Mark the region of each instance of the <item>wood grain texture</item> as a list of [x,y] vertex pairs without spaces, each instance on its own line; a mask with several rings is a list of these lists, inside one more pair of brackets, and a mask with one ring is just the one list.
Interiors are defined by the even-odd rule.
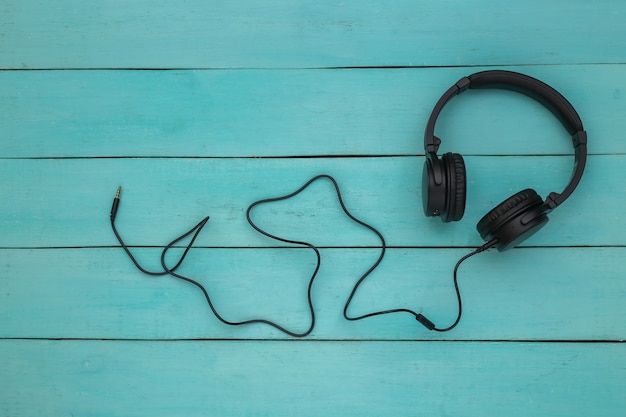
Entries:
[[311,0],[300,2],[285,0],[268,2],[249,1],[243,2],[191,0],[179,3],[144,0],[121,4],[115,1],[88,3],[78,0],[66,0],[61,3],[38,0],[6,0],[0,10],[0,26],[4,47],[0,51],[0,68],[273,68],[363,66],[451,66],[519,64],[624,63],[626,33],[624,11],[612,1],[552,1],[530,0],[513,4],[487,0],[461,4],[452,0],[434,2],[394,1],[393,5],[384,5],[372,0],[361,1]]
[[[140,71],[0,71],[0,123],[7,140],[0,142],[0,157],[203,156],[412,155],[423,153],[423,129],[434,104],[445,89],[464,76],[484,68],[417,69],[371,70],[358,69],[342,70]],[[518,94],[501,91],[470,91],[450,103],[439,119],[436,132],[443,140],[442,150],[453,150],[464,155],[557,154],[572,153],[569,136],[554,117],[540,104]],[[588,131],[590,153],[625,153],[626,144],[615,132],[626,131],[626,102],[622,90],[625,66],[528,66],[523,72],[543,80],[561,91],[577,109]]]
[[[515,249],[503,254],[492,252],[473,258],[461,267],[459,277],[464,303],[465,314],[458,329],[446,334],[429,332],[416,322],[413,316],[398,314],[368,319],[355,323],[347,322],[341,314],[348,296],[359,278],[377,259],[380,249],[321,249],[321,269],[314,283],[312,296],[318,323],[309,340],[413,340],[417,339],[494,340],[626,340],[626,324],[617,318],[624,314],[623,299],[626,289],[623,262],[625,248],[539,248]],[[121,249],[91,249],[0,250],[0,260],[5,272],[0,279],[0,316],[3,322],[0,337],[17,338],[164,339],[285,339],[285,335],[265,325],[230,327],[219,323],[210,311],[200,289],[170,277],[148,277],[135,270]],[[236,321],[259,317],[276,321],[294,331],[305,331],[311,318],[306,303],[306,287],[315,266],[314,253],[305,249],[193,249],[180,272],[201,282],[210,294],[218,312],[228,319]],[[351,315],[402,307],[421,311],[441,327],[455,319],[457,307],[452,280],[452,266],[468,249],[391,249],[381,264],[361,285],[349,309]],[[160,249],[134,249],[138,258],[153,270],[158,270]]]
[[[6,1],[0,5],[0,415],[13,417],[63,415],[108,416],[288,416],[623,416],[626,406],[625,241],[625,97],[626,3],[611,1],[406,1],[202,1]],[[256,199],[287,194],[320,172],[335,175],[352,214],[380,229],[392,247],[380,267],[364,283],[350,307],[353,314],[398,307],[414,308],[444,326],[457,312],[451,274],[454,261],[481,243],[474,226],[481,216],[503,199],[527,186],[544,196],[565,186],[573,167],[570,140],[553,116],[539,104],[511,92],[474,91],[448,104],[437,125],[443,151],[463,153],[468,171],[468,209],[462,222],[447,224],[423,216],[421,200],[422,138],[425,121],[440,93],[462,76],[488,68],[511,69],[542,79],[563,93],[579,111],[589,135],[589,162],[580,187],[550,218],[550,224],[522,246],[505,253],[487,252],[462,264],[459,277],[466,313],[453,334],[431,334],[406,314],[349,323],[340,315],[350,289],[381,251],[376,236],[344,218],[330,184],[321,180],[293,201],[255,208],[253,218],[268,231],[321,245],[322,265],[312,290],[318,326],[308,339],[296,341],[264,326],[229,328],[213,318],[198,288],[168,277],[148,278],[134,269],[110,231],[109,212],[116,186],[124,186],[117,225],[141,261],[157,269],[160,247],[209,214],[210,220],[181,271],[205,283],[220,312],[233,320],[263,316],[300,331],[308,322],[304,288],[315,263],[311,251],[277,244],[250,229],[244,211]]]
[[0,364],[0,374],[22,389],[12,393],[0,406],[3,414],[38,416],[78,414],[84,415],[131,416],[178,414],[193,416],[231,415],[317,416],[322,415],[369,416],[406,414],[419,416],[446,415],[482,416],[486,414],[516,416],[594,415],[599,416],[619,416],[626,405],[622,387],[626,353],[624,344],[559,344],[356,342],[323,343],[311,342],[152,342],[0,341],[4,359]]
[[[424,217],[421,199],[421,172],[424,158],[412,157],[369,158],[207,159],[130,159],[0,160],[0,176],[13,178],[0,186],[1,228],[7,232],[0,236],[0,247],[77,247],[118,245],[110,229],[109,214],[115,190],[120,183],[124,188],[117,224],[130,245],[164,245],[208,215],[212,217],[197,243],[202,246],[251,247],[276,246],[276,242],[256,233],[245,220],[246,208],[256,200],[284,195],[294,191],[314,175],[328,173],[336,176],[348,207],[356,216],[380,229],[390,246],[478,246],[482,242],[475,228],[479,219],[500,202],[520,190],[530,187],[545,196],[551,191],[560,191],[567,184],[573,165],[573,156],[497,157],[466,157],[469,180],[467,208],[463,221],[446,225],[438,219]],[[589,167],[577,192],[550,216],[552,220],[542,233],[535,235],[524,244],[534,246],[612,246],[626,244],[623,232],[626,221],[621,205],[626,179],[615,173],[624,172],[625,156],[602,156],[589,157]],[[341,211],[334,190],[329,181],[318,181],[294,200],[256,207],[252,213],[257,224],[269,231],[290,239],[305,240],[320,246],[339,246],[352,247],[381,245],[376,237],[347,219]],[[600,201],[603,207],[603,216],[594,216]]]

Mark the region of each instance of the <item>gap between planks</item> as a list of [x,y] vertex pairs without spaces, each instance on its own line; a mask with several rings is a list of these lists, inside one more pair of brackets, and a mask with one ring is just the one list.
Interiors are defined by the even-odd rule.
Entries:
[[0,342],[5,341],[56,341],[89,342],[97,341],[108,342],[156,342],[175,343],[182,342],[186,343],[191,342],[253,342],[257,343],[262,342],[320,343],[336,342],[345,343],[479,343],[502,344],[506,343],[517,344],[625,344],[626,340],[620,339],[593,340],[591,339],[547,339],[543,340],[539,339],[357,339],[325,338],[310,339],[294,338],[169,338],[90,338],[68,337],[0,337]]

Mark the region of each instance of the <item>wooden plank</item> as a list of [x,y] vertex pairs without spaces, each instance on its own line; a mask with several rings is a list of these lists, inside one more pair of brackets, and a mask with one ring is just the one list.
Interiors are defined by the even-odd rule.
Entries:
[[[396,1],[391,7],[370,1],[236,2],[190,0],[168,4],[156,1],[106,2],[7,0],[0,10],[0,213],[0,416],[92,415],[301,415],[622,416],[626,407],[626,364],[624,310],[624,145],[625,103],[621,90],[626,42],[625,6],[608,1],[527,1],[516,4]],[[590,134],[591,159],[581,187],[562,208],[551,214],[551,223],[522,249],[480,255],[463,265],[460,276],[466,315],[453,335],[430,334],[409,317],[378,318],[356,324],[341,319],[341,307],[355,279],[377,255],[376,238],[343,218],[329,184],[319,182],[294,202],[258,208],[254,214],[260,225],[279,234],[324,244],[322,268],[313,292],[319,323],[310,340],[294,341],[261,326],[235,330],[216,323],[196,288],[167,278],[149,279],[136,272],[115,241],[108,225],[108,212],[116,185],[125,186],[118,225],[131,245],[162,245],[209,213],[212,217],[183,271],[204,279],[225,315],[238,319],[256,313],[298,328],[306,324],[303,289],[313,264],[310,250],[282,248],[253,232],[245,222],[244,209],[254,200],[291,191],[313,175],[326,172],[336,175],[354,214],[380,228],[394,248],[354,301],[354,312],[400,306],[418,309],[442,325],[453,317],[455,305],[450,273],[455,260],[480,242],[474,228],[479,217],[505,197],[524,187],[535,187],[542,196],[565,185],[572,166],[568,138],[550,114],[534,102],[501,92],[478,92],[450,103],[437,128],[447,150],[467,155],[469,198],[465,221],[451,225],[423,217],[420,203],[421,137],[427,115],[442,91],[463,74],[493,67],[518,69],[551,83],[576,105]],[[139,257],[154,265],[158,248],[140,248]]]
[[120,4],[108,1],[95,4],[78,0],[68,0],[61,3],[38,0],[6,0],[0,10],[0,38],[5,46],[0,51],[0,67],[5,68],[271,68],[358,66],[429,66],[598,63],[623,63],[623,52],[626,48],[623,4],[610,1],[553,1],[529,0],[511,5],[484,0],[464,6],[450,0],[435,2],[395,1],[391,8],[370,0],[355,2],[320,1],[248,1],[244,4],[224,1],[189,0],[183,3],[143,0]]
[[[118,244],[110,230],[109,215],[115,191],[120,183],[124,188],[118,219],[119,229],[130,245],[164,245],[208,215],[212,218],[197,242],[200,246],[229,247],[260,247],[277,244],[253,230],[245,220],[245,209],[257,199],[284,195],[295,190],[316,174],[327,173],[335,175],[344,193],[345,202],[354,215],[380,229],[391,246],[479,246],[482,242],[474,228],[478,220],[501,201],[520,190],[531,186],[544,196],[551,191],[561,191],[568,181],[572,167],[572,156],[498,157],[477,156],[466,158],[468,177],[468,201],[464,221],[446,225],[438,219],[424,217],[421,199],[421,176],[423,157],[377,158],[197,159],[133,159],[1,160],[0,216],[0,248],[25,247],[109,246]],[[552,222],[525,243],[531,246],[598,246],[625,245],[626,239],[622,232],[626,226],[621,203],[624,189],[624,156],[597,155],[589,158],[587,171],[579,188],[565,204],[550,215]],[[370,246],[379,244],[377,238],[346,218],[341,211],[330,181],[319,181],[294,200],[257,207],[252,214],[260,226],[284,237],[310,241],[319,246]]]
[[[429,332],[408,315],[398,314],[347,323],[341,314],[347,297],[360,276],[374,263],[380,252],[375,249],[323,249],[321,269],[313,285],[313,299],[317,320],[316,328],[308,339],[355,340],[413,340],[417,339],[492,340],[626,340],[626,322],[614,318],[626,315],[623,295],[626,291],[624,259],[626,248],[542,248],[513,250],[503,254],[493,251],[473,258],[461,267],[459,274],[465,313],[458,328],[448,333]],[[289,337],[265,325],[232,327],[221,324],[211,313],[201,292],[190,284],[167,277],[149,278],[136,270],[121,249],[0,250],[0,337],[21,338],[158,339],[273,339]],[[181,271],[204,285],[221,315],[235,321],[259,317],[272,320],[294,331],[302,332],[308,328],[310,317],[306,301],[306,287],[315,266],[315,258],[309,249],[196,249],[191,252]],[[452,269],[458,258],[467,253],[467,249],[391,249],[375,272],[364,281],[351,304],[350,315],[359,315],[392,308],[409,308],[423,313],[442,328],[455,319],[457,306],[452,280]],[[155,249],[135,250],[140,260],[156,270],[160,251]]]
[[[126,71],[0,71],[0,121],[5,139],[0,142],[0,157],[187,156],[404,155],[423,154],[423,130],[433,106],[443,91],[460,78],[483,68],[440,68],[432,69],[358,70]],[[444,141],[442,148],[467,155],[554,154],[572,153],[569,137],[553,116],[538,103],[514,93],[501,91],[472,91],[451,102],[439,119],[437,133]],[[528,66],[518,70],[539,78],[559,89],[577,108],[589,133],[589,152],[594,153],[625,153],[626,146],[619,133],[626,130],[626,100],[618,87],[625,75],[626,65],[591,65],[587,66]]]
[[592,415],[602,417],[620,417],[626,405],[625,377],[626,351],[624,344],[458,343],[417,343],[395,342],[371,343],[268,342],[263,343],[229,342],[41,342],[0,340],[3,359],[0,363],[0,409],[5,416],[84,415],[137,416],[169,414],[239,416],[259,415],[302,416],[334,415],[340,409],[343,416],[417,415],[516,416]]

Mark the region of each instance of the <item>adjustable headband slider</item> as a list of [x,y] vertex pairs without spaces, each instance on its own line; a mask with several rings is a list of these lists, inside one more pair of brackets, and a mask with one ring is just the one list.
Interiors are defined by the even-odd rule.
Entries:
[[434,154],[436,159],[436,154],[438,151],[441,141],[438,137],[434,136],[433,137],[433,143],[426,146],[425,150],[427,155],[432,154]]
[[455,84],[458,89],[457,95],[465,91],[470,88],[471,81],[468,77],[464,77],[461,79]]
[[582,130],[575,132],[572,136],[572,137],[574,148],[578,148],[581,144],[586,146],[587,142],[587,136],[586,131]]
[[544,203],[546,208],[551,211],[552,210],[558,206],[561,202],[560,200],[559,202],[559,196],[560,198],[561,194],[554,192],[550,192]]

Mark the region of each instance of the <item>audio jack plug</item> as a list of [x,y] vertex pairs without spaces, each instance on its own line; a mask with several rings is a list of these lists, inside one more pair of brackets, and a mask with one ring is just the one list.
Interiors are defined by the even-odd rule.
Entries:
[[111,216],[111,221],[114,221],[116,217],[117,212],[120,201],[121,189],[123,188],[120,186],[118,186],[112,206],[111,211],[110,218]]

